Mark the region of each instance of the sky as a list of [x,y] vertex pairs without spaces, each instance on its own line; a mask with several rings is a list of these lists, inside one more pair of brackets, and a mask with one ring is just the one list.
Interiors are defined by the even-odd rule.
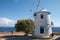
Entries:
[[[29,18],[34,19],[33,16],[34,12],[36,12],[36,4],[37,4],[39,0],[0,0],[0,26],[4,26],[7,27],[5,26],[9,27],[7,26],[11,27],[15,25],[13,24],[15,24],[17,20],[27,19],[31,19]],[[51,17],[51,21],[53,21],[55,27],[60,27],[60,0],[40,0],[40,3],[38,9],[37,7],[37,11],[41,10],[42,8],[46,8],[47,10],[51,12],[51,16],[49,17]],[[34,11],[30,12],[31,8],[33,10]],[[34,1],[34,5],[33,3]]]

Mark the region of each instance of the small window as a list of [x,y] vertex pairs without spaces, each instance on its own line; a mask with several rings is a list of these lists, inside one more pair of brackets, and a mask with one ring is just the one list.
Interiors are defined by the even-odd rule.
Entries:
[[42,26],[40,26],[40,33],[44,33],[44,27]]
[[41,16],[41,19],[43,19],[43,14],[39,15]]
[[36,16],[36,13],[33,15]]

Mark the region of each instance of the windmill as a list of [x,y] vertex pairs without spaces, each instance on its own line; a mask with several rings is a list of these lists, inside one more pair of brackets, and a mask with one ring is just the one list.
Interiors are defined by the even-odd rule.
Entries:
[[[38,9],[40,6],[40,0],[38,0],[35,4],[34,0],[32,0],[32,5],[31,9],[29,9],[30,14],[31,13],[35,13]],[[33,16],[31,16],[27,19],[29,19]]]

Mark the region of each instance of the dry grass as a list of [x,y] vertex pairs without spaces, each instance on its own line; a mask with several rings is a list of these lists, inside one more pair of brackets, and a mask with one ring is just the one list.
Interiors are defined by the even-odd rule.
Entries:
[[12,32],[14,33],[10,32],[0,32],[0,37],[3,36],[13,35],[17,35],[22,36],[26,34],[23,32]]

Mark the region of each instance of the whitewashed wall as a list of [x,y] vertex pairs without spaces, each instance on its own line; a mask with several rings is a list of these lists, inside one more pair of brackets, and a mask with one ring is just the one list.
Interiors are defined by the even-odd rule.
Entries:
[[[34,32],[34,36],[39,37],[43,37],[41,38],[48,37],[49,37],[52,32],[52,31],[51,27],[52,29],[51,25],[50,14],[50,12],[42,11],[38,12],[36,12],[36,16],[34,16],[35,23],[35,27],[34,30],[35,28]],[[44,25],[42,26],[44,26],[44,34],[40,33],[40,26]],[[43,14],[44,16],[44,18],[42,19],[40,18],[40,14]]]

